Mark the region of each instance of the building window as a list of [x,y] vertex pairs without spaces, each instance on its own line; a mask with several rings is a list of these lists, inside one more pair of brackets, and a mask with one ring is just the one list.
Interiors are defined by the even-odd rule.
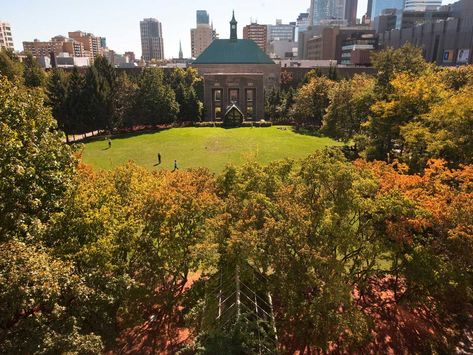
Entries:
[[246,89],[245,93],[246,95],[246,117],[247,119],[251,119],[256,118],[255,115],[255,111],[256,111],[255,107],[256,101],[256,90],[254,89]]
[[222,118],[222,98],[223,90],[221,89],[214,89],[212,95],[212,99],[213,115],[213,119],[216,120],[221,120]]
[[238,107],[239,103],[239,89],[229,89],[229,100],[230,104],[236,104]]

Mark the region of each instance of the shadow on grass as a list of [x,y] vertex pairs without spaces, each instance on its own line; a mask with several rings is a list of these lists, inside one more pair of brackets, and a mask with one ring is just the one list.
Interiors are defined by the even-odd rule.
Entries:
[[300,126],[295,126],[291,127],[292,131],[297,134],[309,136],[318,137],[320,138],[327,137],[321,133],[319,128],[317,128],[314,126],[308,126],[304,127]]
[[112,135],[104,133],[99,135],[91,136],[86,137],[69,142],[69,144],[88,143],[105,140],[109,138],[113,140],[120,139],[125,139],[138,136],[157,133],[175,128],[219,128],[229,130],[240,128],[266,128],[272,126],[264,126],[256,124],[253,126],[244,125],[238,126],[225,126],[221,125],[209,126],[186,126],[178,127],[180,126],[173,127],[141,129],[140,130],[120,132],[114,133]]
[[[103,134],[94,136],[84,137],[83,139],[79,139],[75,141],[69,144],[84,143],[89,143],[99,141],[104,141],[109,138],[113,140],[120,139],[125,139],[133,137],[145,135],[159,133],[170,129],[174,127],[170,127],[168,128],[161,128],[141,130],[137,131],[123,132],[115,133],[111,135],[107,134]],[[108,148],[102,150],[108,150]]]

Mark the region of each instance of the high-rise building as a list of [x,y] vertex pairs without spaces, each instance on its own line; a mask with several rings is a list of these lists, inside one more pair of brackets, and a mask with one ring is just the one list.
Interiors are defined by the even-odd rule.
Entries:
[[376,33],[382,33],[386,31],[389,31],[397,27],[398,20],[398,16],[401,16],[401,10],[391,9],[384,9],[381,14],[374,19],[372,28],[373,27]]
[[371,13],[368,14],[368,17],[373,21],[376,17],[381,15],[382,11],[386,9],[393,9],[402,10],[404,7],[404,0],[372,0],[372,6]]
[[310,15],[310,23],[313,25],[317,25],[325,23],[332,21],[341,21],[345,20],[345,16],[346,0],[311,0]]
[[210,45],[215,38],[215,33],[214,29],[210,26],[206,25],[201,25],[197,27],[192,29],[191,30],[191,47],[192,57],[196,58]]
[[271,42],[275,40],[283,40],[294,41],[296,23],[294,22],[287,24],[283,24],[281,19],[277,19],[275,25],[268,25],[268,42]]
[[161,22],[154,18],[144,18],[140,23],[141,42],[142,48],[142,57],[145,61],[158,60],[164,60],[164,51],[162,31],[162,27]]
[[407,11],[420,11],[433,10],[437,10],[442,4],[442,0],[406,0],[405,3],[404,10]]
[[13,38],[12,37],[11,27],[9,23],[0,21],[0,49],[4,48],[14,50]]
[[350,26],[356,25],[357,19],[357,12],[358,0],[346,0],[345,7],[345,18]]
[[183,54],[181,40],[179,43],[179,55],[178,53],[179,59],[183,59]]
[[268,27],[269,26],[255,23],[251,23],[243,28],[243,38],[253,40],[265,53],[267,52],[268,38]]
[[373,0],[368,0],[367,7],[366,17],[370,19],[371,19],[371,15],[372,11]]
[[309,22],[310,16],[309,11],[305,13],[300,13],[296,21],[296,28],[297,32],[306,31],[311,22]]
[[209,15],[206,10],[197,10],[196,13],[196,20],[197,26],[200,25],[209,25],[210,23],[209,19]]
[[191,51],[192,57],[197,58],[212,42],[216,37],[216,32],[213,28],[213,25],[209,25],[209,16],[206,10],[197,10],[196,15],[197,22],[196,27],[191,29]]

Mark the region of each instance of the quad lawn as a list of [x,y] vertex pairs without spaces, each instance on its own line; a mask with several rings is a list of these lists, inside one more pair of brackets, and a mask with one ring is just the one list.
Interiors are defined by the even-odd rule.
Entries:
[[[343,144],[326,137],[318,137],[300,134],[293,132],[291,127],[274,126],[265,128],[238,128],[234,129],[212,128],[177,128],[151,133],[132,134],[112,138],[112,147],[108,150],[108,142],[103,139],[84,144],[82,157],[84,162],[97,169],[110,169],[130,161],[151,169],[173,169],[174,160],[177,160],[179,168],[206,167],[214,172],[220,172],[229,164],[239,165],[249,160],[255,160],[263,164],[286,158],[303,158],[317,150],[329,146],[339,146]],[[158,151],[162,157],[162,165],[156,165]]]

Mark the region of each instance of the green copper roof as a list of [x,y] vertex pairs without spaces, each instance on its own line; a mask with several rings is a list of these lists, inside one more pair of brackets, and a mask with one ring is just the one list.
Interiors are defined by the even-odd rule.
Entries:
[[215,39],[210,45],[192,64],[274,64],[273,60],[268,57],[253,40],[240,39],[236,40],[224,39]]

